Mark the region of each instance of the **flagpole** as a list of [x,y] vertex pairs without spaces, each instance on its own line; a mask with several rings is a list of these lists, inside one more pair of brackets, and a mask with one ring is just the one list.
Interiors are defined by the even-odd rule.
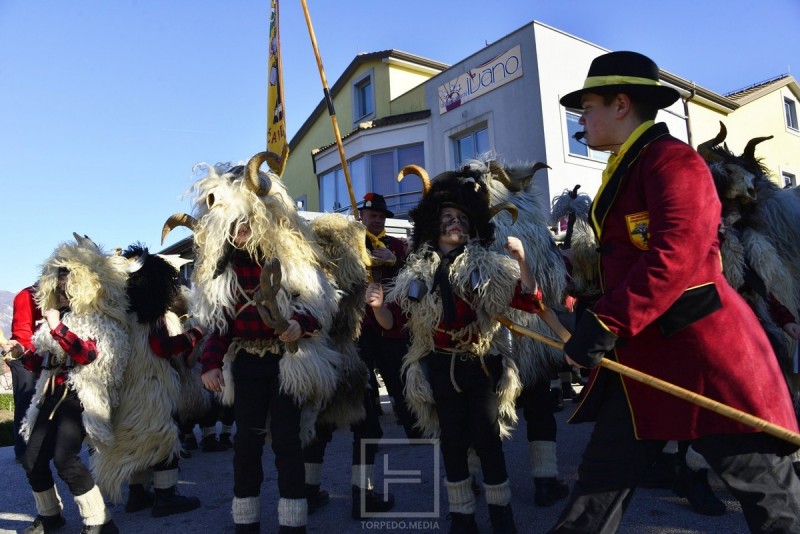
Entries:
[[329,90],[326,79],[309,12],[307,7],[306,0],[301,0],[301,2],[308,28],[312,45],[321,79],[325,100],[331,120],[335,138],[345,177],[351,204],[353,216],[356,220],[360,220],[357,204],[348,168],[345,154],[336,116],[332,97]]

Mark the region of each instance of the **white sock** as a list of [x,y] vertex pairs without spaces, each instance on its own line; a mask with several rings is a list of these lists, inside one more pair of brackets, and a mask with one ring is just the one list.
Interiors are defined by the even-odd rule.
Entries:
[[533,478],[550,478],[558,476],[556,449],[556,441],[533,441],[529,443],[529,447],[532,469]]
[[509,480],[507,480],[497,485],[489,485],[484,483],[484,487],[486,492],[486,500],[487,504],[502,506],[505,506],[509,504],[511,500],[511,492]]
[[374,465],[351,465],[351,484],[360,488],[368,490],[373,489],[373,481]]
[[322,463],[304,463],[305,471],[305,484],[320,486],[321,474]]
[[111,513],[107,508],[99,488],[95,485],[89,491],[84,494],[79,496],[75,496],[75,501],[78,507],[80,515],[85,526],[90,526],[102,525],[111,520]]
[[305,526],[307,521],[307,499],[294,499],[280,498],[278,505],[278,515],[279,525],[283,526],[296,527]]
[[42,516],[55,516],[60,514],[63,508],[62,502],[55,486],[42,492],[32,492],[36,503],[37,513]]
[[472,477],[458,482],[451,482],[446,479],[444,481],[447,493],[449,507],[449,511],[453,513],[468,514],[475,514],[475,495],[472,489]]
[[232,503],[232,515],[235,524],[252,524],[260,522],[260,498],[258,497],[238,498],[234,497]]

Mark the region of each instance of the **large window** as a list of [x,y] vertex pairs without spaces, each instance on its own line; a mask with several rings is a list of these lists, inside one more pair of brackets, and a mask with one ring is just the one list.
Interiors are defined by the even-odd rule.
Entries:
[[467,134],[454,138],[455,160],[459,165],[470,159],[474,159],[490,150],[489,136],[488,127],[475,130]]
[[[372,191],[385,196],[388,208],[395,213],[395,217],[404,217],[409,209],[417,203],[420,197],[421,182],[410,176],[399,185],[396,178],[400,169],[409,164],[424,165],[424,154],[423,143],[415,144],[362,155],[348,162],[357,203],[361,201],[366,193]],[[320,176],[320,201],[321,211],[334,211],[339,210],[348,211],[351,204],[345,177],[340,167]]]
[[784,107],[786,122],[787,127],[793,130],[798,130],[798,119],[797,115],[796,102],[790,98],[786,97],[784,100]]
[[575,139],[574,136],[577,132],[583,131],[583,127],[579,124],[580,114],[574,112],[566,111],[567,134],[570,154],[604,162],[608,160],[609,154],[606,152],[597,151],[592,149]]
[[355,82],[353,88],[354,106],[353,121],[357,122],[374,114],[374,95],[372,79],[372,75],[368,75]]

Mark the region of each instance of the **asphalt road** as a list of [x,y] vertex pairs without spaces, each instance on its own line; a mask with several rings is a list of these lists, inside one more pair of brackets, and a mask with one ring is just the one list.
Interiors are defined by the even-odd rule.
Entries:
[[[387,481],[398,502],[390,517],[359,521],[350,518],[351,495],[350,484],[351,433],[338,431],[327,450],[321,485],[331,493],[331,502],[309,517],[308,532],[348,534],[374,532],[447,532],[450,523],[446,520],[447,504],[442,483],[443,471],[437,472],[435,448],[432,444],[402,445],[404,434],[396,423],[387,399],[383,397],[386,414],[380,418],[385,435],[376,460],[377,486]],[[213,453],[195,451],[191,459],[181,460],[179,489],[182,494],[199,496],[202,508],[189,513],[157,519],[143,511],[132,514],[125,513],[123,504],[113,506],[114,519],[123,533],[163,534],[194,533],[233,533],[230,510],[232,489],[232,451]],[[620,533],[745,533],[747,529],[738,503],[725,491],[717,479],[712,479],[712,486],[726,503],[727,513],[720,517],[707,517],[693,513],[685,500],[678,498],[670,490],[638,489],[619,529]],[[542,533],[552,527],[561,509],[563,501],[547,509],[533,506],[533,489],[524,423],[521,419],[520,425],[506,445],[506,459],[512,485],[514,514],[520,533]],[[13,447],[2,447],[0,454],[0,533],[16,532],[29,524],[35,515],[35,505],[22,468],[14,462]],[[565,422],[572,410],[572,405],[567,404],[566,409],[556,414],[558,422],[558,454],[561,477],[574,482],[580,456],[591,431],[592,425],[569,425]],[[277,533],[277,483],[271,450],[267,447],[263,460],[266,477],[262,492],[262,532]],[[57,481],[68,526],[60,532],[79,532],[80,521],[75,503],[64,483]],[[481,532],[491,532],[483,496],[477,502],[477,519]]]

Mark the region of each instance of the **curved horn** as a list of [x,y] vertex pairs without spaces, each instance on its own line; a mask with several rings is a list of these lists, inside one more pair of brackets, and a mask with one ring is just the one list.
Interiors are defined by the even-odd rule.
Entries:
[[727,135],[727,130],[724,124],[720,120],[720,131],[715,137],[698,145],[697,152],[708,162],[718,161],[721,159],[719,155],[713,153],[711,149],[724,141]]
[[507,211],[511,214],[512,220],[512,225],[516,222],[518,215],[518,211],[516,206],[509,202],[493,205],[489,210],[490,218],[491,219],[502,211]]
[[430,189],[430,179],[426,170],[421,166],[411,164],[413,165],[407,165],[402,169],[400,171],[397,176],[397,181],[400,183],[407,174],[414,174],[420,177],[422,185],[423,196],[427,194]]
[[495,160],[492,160],[488,162],[489,171],[492,173],[494,179],[495,179],[502,183],[507,189],[517,191],[520,189],[513,185],[510,178],[504,168]]
[[274,165],[279,165],[280,158],[276,154],[266,151],[255,154],[248,162],[246,166],[246,183],[249,189],[253,191],[258,196],[264,196],[270,193],[272,183],[269,178],[264,178],[259,175],[259,169],[265,161],[269,164],[272,169]]
[[742,155],[743,158],[746,158],[751,160],[755,160],[755,149],[756,145],[764,141],[770,140],[775,136],[770,135],[765,137],[757,137],[752,139],[748,142]]
[[161,242],[162,246],[166,236],[177,226],[184,226],[194,231],[197,222],[195,218],[190,215],[183,213],[177,213],[170,216],[164,224],[162,229]]

